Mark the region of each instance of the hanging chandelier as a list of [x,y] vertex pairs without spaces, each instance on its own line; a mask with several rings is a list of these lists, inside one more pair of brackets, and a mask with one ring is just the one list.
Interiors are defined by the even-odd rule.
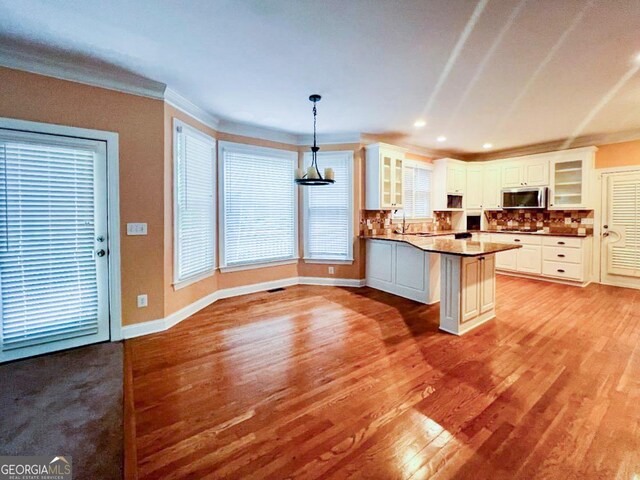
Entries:
[[317,163],[317,152],[321,149],[317,146],[316,125],[316,120],[317,112],[316,103],[321,100],[321,96],[317,94],[314,94],[309,97],[309,101],[313,102],[313,146],[311,147],[312,157],[312,161],[305,174],[303,169],[297,168],[295,174],[295,182],[299,185],[307,186],[322,185],[329,185],[335,183],[333,168],[324,168],[324,176],[321,175]]

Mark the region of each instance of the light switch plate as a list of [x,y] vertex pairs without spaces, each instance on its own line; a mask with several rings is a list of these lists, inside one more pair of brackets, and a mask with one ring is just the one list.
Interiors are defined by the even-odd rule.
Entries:
[[148,305],[148,298],[146,294],[142,294],[137,296],[137,307],[140,308],[147,307]]
[[332,275],[335,274],[335,268],[333,266],[329,266],[331,267],[328,267],[328,273]]
[[127,235],[147,235],[147,224],[145,223],[127,223]]

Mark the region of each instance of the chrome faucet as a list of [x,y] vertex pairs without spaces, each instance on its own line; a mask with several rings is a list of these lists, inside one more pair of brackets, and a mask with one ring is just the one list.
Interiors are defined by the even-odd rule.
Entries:
[[394,211],[394,214],[396,214],[401,210],[402,212],[402,228],[401,232],[403,235],[406,234],[406,217],[404,209],[403,209],[399,209]]

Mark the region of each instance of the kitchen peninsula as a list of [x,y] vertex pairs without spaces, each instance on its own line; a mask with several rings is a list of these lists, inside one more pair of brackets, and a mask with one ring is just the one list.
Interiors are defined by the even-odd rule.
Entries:
[[367,286],[430,304],[440,301],[440,329],[457,335],[461,335],[495,317],[495,253],[521,248],[521,245],[454,239],[436,235],[394,234],[367,235]]

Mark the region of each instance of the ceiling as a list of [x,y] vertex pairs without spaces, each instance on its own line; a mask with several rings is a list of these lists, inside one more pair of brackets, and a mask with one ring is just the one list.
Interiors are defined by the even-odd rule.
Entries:
[[[483,151],[483,143],[492,143],[492,151],[574,137],[640,129],[640,0],[479,0],[266,0],[191,0],[187,2],[161,0],[0,0],[0,41],[16,52],[36,47],[50,49],[50,59],[85,63],[101,70],[132,73],[168,85],[206,111],[223,119],[306,135],[312,129],[309,93],[320,93],[318,128],[319,133],[360,132],[395,136],[413,144],[468,153]],[[425,119],[425,127],[413,127],[416,119]],[[440,134],[448,137],[444,143],[435,141]]]

